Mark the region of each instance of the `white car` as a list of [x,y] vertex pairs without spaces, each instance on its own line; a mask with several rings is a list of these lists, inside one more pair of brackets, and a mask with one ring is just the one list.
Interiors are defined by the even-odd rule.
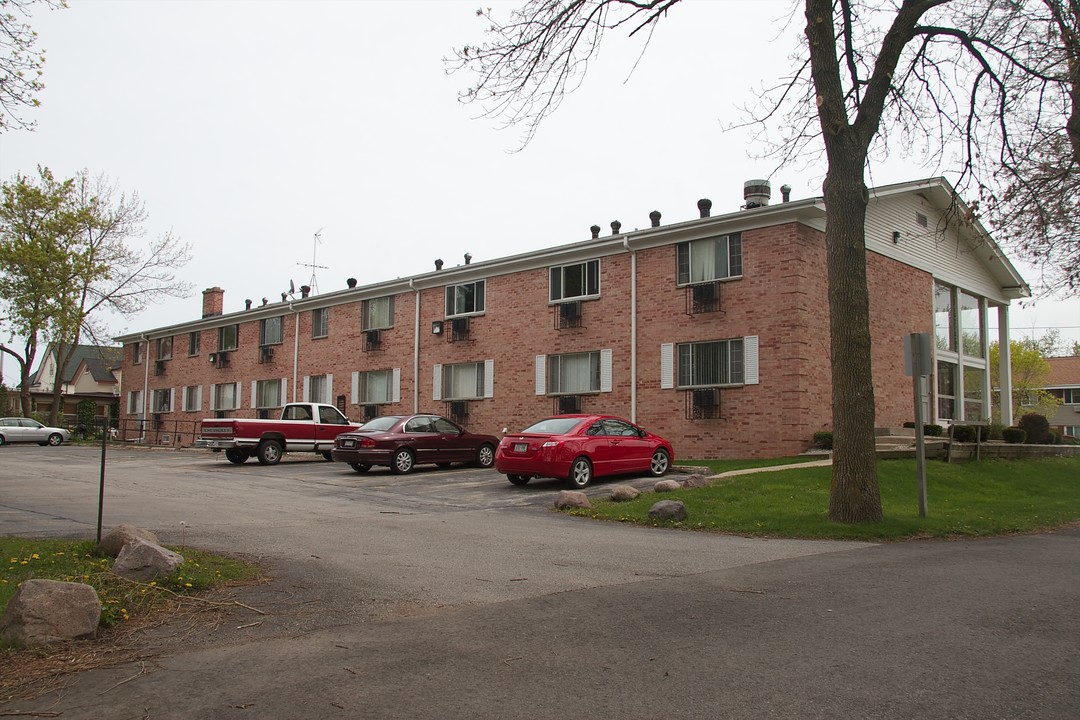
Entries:
[[17,442],[36,442],[43,446],[47,445],[56,446],[68,441],[70,436],[69,430],[45,426],[33,419],[10,417],[8,418],[0,418],[0,445]]

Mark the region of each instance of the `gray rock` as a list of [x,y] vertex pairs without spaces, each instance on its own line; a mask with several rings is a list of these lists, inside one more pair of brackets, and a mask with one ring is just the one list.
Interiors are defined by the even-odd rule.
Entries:
[[172,574],[184,560],[182,556],[161,546],[137,538],[124,545],[112,568],[114,573],[126,578],[145,581]]
[[683,487],[678,481],[670,479],[664,479],[656,482],[654,486],[654,491],[658,493],[663,492],[667,492],[679,490]]
[[586,494],[578,491],[564,490],[558,493],[554,502],[554,506],[560,509],[572,507],[591,508],[591,505]]
[[683,480],[681,484],[685,488],[702,488],[707,486],[710,484],[710,480],[707,475],[693,474]]
[[19,585],[0,618],[0,639],[17,646],[42,645],[60,641],[94,636],[100,619],[101,608],[98,596],[94,588],[87,584],[37,579],[28,579]]
[[158,546],[159,542],[155,534],[143,529],[125,524],[121,524],[109,532],[102,538],[99,548],[103,553],[111,557],[116,558],[127,543],[135,539],[140,539]]
[[611,488],[610,496],[613,501],[620,502],[632,500],[640,496],[641,492],[632,486],[624,485],[618,485]]
[[648,513],[649,519],[660,521],[673,521],[679,522],[687,520],[687,512],[684,503],[680,501],[664,500],[656,503],[649,509]]

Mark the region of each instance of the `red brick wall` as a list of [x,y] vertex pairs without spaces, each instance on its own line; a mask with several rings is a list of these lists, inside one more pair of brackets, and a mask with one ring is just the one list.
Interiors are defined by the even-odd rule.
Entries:
[[[801,452],[809,446],[813,432],[831,427],[827,284],[823,234],[803,225],[788,224],[743,233],[743,277],[722,284],[720,312],[687,315],[686,289],[675,286],[676,250],[674,244],[636,252],[638,321],[636,421],[672,440],[678,458],[727,457],[771,457]],[[396,295],[393,327],[382,331],[380,348],[365,352],[361,301],[329,307],[329,337],[311,338],[311,310],[299,313],[298,371],[293,378],[293,351],[297,317],[282,303],[284,340],[269,363],[260,363],[258,320],[240,322],[238,351],[231,353],[229,367],[216,368],[206,358],[217,346],[217,331],[203,331],[199,356],[188,357],[187,333],[175,336],[173,356],[160,376],[150,369],[148,398],[156,387],[177,387],[174,410],[165,420],[194,420],[211,415],[210,383],[242,382],[242,404],[237,416],[251,416],[251,380],[288,378],[287,400],[302,398],[303,375],[333,374],[332,396],[346,396],[346,415],[359,420],[362,410],[351,402],[352,372],[401,368],[401,401],[380,407],[382,413],[411,412],[415,390],[419,410],[446,414],[446,402],[433,399],[433,365],[494,360],[494,397],[469,402],[469,429],[496,434],[517,429],[556,410],[552,396],[535,394],[535,356],[612,349],[612,392],[583,397],[582,410],[632,416],[631,327],[631,254],[621,253],[600,258],[600,298],[583,302],[582,327],[557,330],[554,308],[548,304],[548,268],[486,278],[486,312],[470,319],[470,339],[449,343],[449,322],[442,335],[431,334],[432,322],[444,320],[445,292],[442,286],[419,291],[419,367],[414,379],[414,347],[417,292]],[[875,387],[879,425],[898,425],[912,417],[910,379],[903,375],[902,338],[906,333],[932,330],[931,302],[932,280],[928,274],[872,253],[868,257]],[[688,420],[686,392],[660,388],[660,344],[748,337],[759,337],[759,384],[721,390],[721,419]],[[125,348],[123,411],[127,409],[127,391],[142,387],[143,366],[131,366],[131,346]],[[203,407],[198,413],[181,413],[183,385],[203,385]],[[150,363],[157,343],[149,342]]]

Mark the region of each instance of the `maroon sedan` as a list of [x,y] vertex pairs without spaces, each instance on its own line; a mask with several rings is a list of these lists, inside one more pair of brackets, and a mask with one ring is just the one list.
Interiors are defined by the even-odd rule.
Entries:
[[353,430],[336,436],[332,453],[333,460],[348,463],[356,472],[365,473],[374,465],[389,466],[394,473],[403,474],[410,472],[417,464],[433,463],[445,468],[454,462],[464,462],[487,468],[493,464],[494,452],[499,440],[493,436],[470,433],[444,417],[428,414],[380,416]]
[[583,488],[595,477],[646,472],[656,477],[663,476],[670,468],[674,454],[670,443],[626,420],[609,415],[559,415],[538,422],[517,433],[505,436],[499,444],[495,457],[495,466],[498,472],[506,474],[510,482],[516,485],[525,485],[532,477],[547,477],[563,479],[574,487]]

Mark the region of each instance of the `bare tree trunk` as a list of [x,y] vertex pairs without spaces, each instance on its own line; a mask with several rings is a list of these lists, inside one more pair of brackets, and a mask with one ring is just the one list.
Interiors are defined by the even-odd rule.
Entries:
[[[826,239],[828,261],[834,442],[829,517],[834,522],[855,523],[880,522],[883,514],[876,473],[875,418],[868,288],[866,279],[865,220],[869,192],[863,180],[863,153],[851,148],[834,154],[845,158],[831,157],[823,189],[827,208]],[[835,144],[846,144],[839,138],[834,138]]]
[[73,357],[76,345],[58,342],[55,343],[57,366],[54,378],[54,386],[52,390],[52,405],[49,417],[49,424],[55,427],[60,427],[60,409],[63,397],[64,369]]

